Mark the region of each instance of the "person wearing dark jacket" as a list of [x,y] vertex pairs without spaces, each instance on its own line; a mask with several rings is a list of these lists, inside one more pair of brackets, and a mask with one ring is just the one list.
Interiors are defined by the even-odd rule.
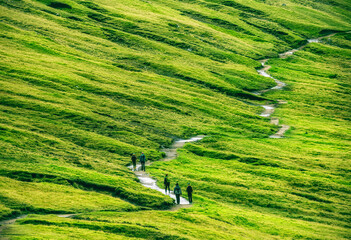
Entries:
[[170,194],[170,179],[168,178],[168,174],[166,174],[164,180],[165,190],[165,194],[167,194],[167,188]]
[[177,205],[178,204],[180,204],[180,196],[182,193],[181,189],[178,183],[176,183],[176,185],[174,189],[174,193],[176,196]]
[[145,171],[145,166],[146,158],[143,152],[142,152],[139,159],[141,164],[141,171]]
[[190,184],[189,182],[188,185],[188,186],[186,190],[188,194],[188,199],[189,203],[192,203],[192,197],[193,189],[191,185]]
[[134,171],[136,171],[136,162],[137,158],[134,152],[131,157],[133,168]]

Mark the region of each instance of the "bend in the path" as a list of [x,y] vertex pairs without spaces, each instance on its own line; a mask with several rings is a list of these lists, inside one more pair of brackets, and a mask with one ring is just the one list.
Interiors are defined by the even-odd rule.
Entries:
[[[174,142],[172,147],[163,149],[166,155],[166,157],[159,161],[169,161],[175,159],[177,156],[177,149],[183,147],[185,143],[198,141],[204,138],[206,136],[200,135],[187,140],[181,140]],[[260,60],[263,67],[257,71],[262,76],[271,78],[278,84],[274,87],[256,92],[253,92],[254,94],[259,95],[272,90],[282,90],[286,85],[286,84],[273,77],[267,72],[271,67],[271,66],[265,64],[269,59]],[[152,179],[147,173],[139,171],[134,172],[138,178],[143,185],[150,188],[157,190],[165,194],[164,189],[159,188],[156,183],[156,180]],[[279,58],[286,58],[292,55],[296,52],[302,49],[310,43],[317,42],[324,38],[333,36],[337,33],[326,35],[315,39],[309,39],[307,43],[300,47],[299,48],[290,50],[283,53],[279,54]],[[270,136],[270,138],[283,138],[285,132],[291,127],[287,125],[279,125],[279,118],[271,118],[271,124],[280,126],[278,132]],[[6,228],[10,225],[15,223],[19,219],[24,218],[28,215],[22,215],[12,219],[0,221],[0,233]],[[261,105],[264,109],[260,116],[269,118],[273,114],[275,109],[277,106],[274,104],[267,105]],[[187,200],[181,197],[181,205],[176,205],[169,211],[174,211],[180,208],[189,207],[191,206]],[[78,214],[62,214],[57,217],[69,218]],[[286,104],[287,102],[282,100],[278,100],[278,104]],[[172,192],[169,196],[175,199],[175,196]],[[136,168],[140,169],[140,164],[138,164]],[[148,161],[147,166],[149,166],[152,164]],[[129,167],[131,170],[132,168],[130,165]]]
[[[175,195],[172,190],[170,193],[166,193],[164,189],[160,188],[157,184],[157,181],[150,176],[147,172],[141,171],[140,172],[141,166],[141,164],[137,164],[137,171],[134,172],[137,177],[140,181],[140,183],[144,186],[158,191],[164,194],[169,196],[174,199],[176,199]],[[204,135],[200,135],[186,140],[179,140],[174,142],[171,146],[171,147],[163,149],[162,151],[166,154],[165,158],[164,158],[158,161],[169,161],[175,159],[177,156],[177,149],[182,148],[186,143],[199,141],[205,137]],[[187,199],[186,199],[182,197],[180,199],[180,206],[175,206],[171,209],[169,209],[174,211],[174,210],[179,208],[181,207],[185,207],[185,205],[190,205],[190,204]],[[148,161],[145,166],[149,166],[153,163]],[[127,167],[131,169],[133,169],[131,165]]]
[[[266,65],[266,62],[270,59],[265,59],[260,61],[262,65],[262,68],[257,71],[262,76],[271,78],[275,81],[277,85],[271,88],[259,91],[253,94],[260,95],[269,91],[276,90],[282,90],[286,85],[285,83],[273,77],[268,73],[266,72],[272,67],[268,65]],[[284,134],[289,128],[290,130],[290,126],[286,125],[279,125],[279,119],[277,118],[271,118],[271,123],[275,125],[280,126],[280,128],[277,133],[276,133],[268,137],[271,138],[284,138]],[[266,105],[259,105],[264,108],[264,110],[260,115],[260,116],[268,118],[273,114],[277,106],[277,104],[270,104]],[[280,100],[278,100],[278,104],[284,104],[287,102]]]
[[260,116],[265,117],[270,117],[273,113],[275,109],[276,108],[274,104],[271,104],[267,105],[259,105],[264,108],[264,110],[260,115]]
[[277,133],[276,133],[272,135],[268,137],[270,138],[282,138],[284,137],[284,133],[291,128],[290,127],[289,125],[283,125],[285,124],[281,125],[280,124],[280,128]]
[[[254,92],[254,94],[259,95],[260,95],[269,91],[276,90],[282,90],[286,85],[285,83],[273,77],[267,72],[271,67],[271,66],[266,64],[269,59],[262,59],[264,60],[260,60],[260,62],[262,66],[262,68],[256,71],[261,75],[272,79],[276,82],[277,85],[271,88],[262,90],[260,91]],[[311,39],[307,40],[307,43],[299,47],[300,48],[290,50],[283,53],[279,54],[279,58],[283,59],[288,57],[292,55],[296,52],[303,49],[305,47],[310,43],[316,43],[320,42],[321,39],[333,36],[337,33],[333,33],[328,35],[313,39]],[[277,118],[271,118],[271,123],[280,127],[280,128],[277,133],[276,133],[272,135],[268,137],[270,138],[283,138],[286,131],[290,129],[290,125],[279,125],[279,119]],[[277,106],[277,104],[271,104],[267,105],[259,105],[264,108],[264,110],[260,115],[260,116],[265,117],[269,117],[273,114],[275,109]],[[282,100],[278,100],[278,105],[281,104],[286,104],[287,102]]]
[[[177,149],[183,147],[186,143],[191,142],[199,141],[205,137],[204,135],[200,135],[186,140],[180,140],[176,141],[168,148],[163,149],[166,155],[164,158],[159,161],[169,161],[175,159],[177,156]],[[157,186],[156,181],[146,173],[141,171],[135,171],[135,175],[137,176],[143,186],[156,190],[166,195],[169,195],[172,199],[177,199],[172,190],[170,193],[165,194],[165,190]],[[22,215],[15,218],[7,220],[0,221],[0,233],[10,225],[14,224],[18,220],[26,217],[28,215]],[[172,207],[169,211],[175,211],[181,208],[186,208],[191,206],[187,199],[180,197],[180,204]],[[69,218],[79,214],[60,214],[56,216],[64,218]],[[141,165],[139,163],[136,168],[140,169]],[[147,165],[150,166],[152,162],[148,162]],[[130,165],[129,167],[131,170],[132,168]]]
[[303,49],[305,47],[310,43],[319,43],[322,39],[334,36],[334,35],[338,33],[333,33],[331,34],[324,36],[319,37],[314,39],[309,39],[308,38],[307,43],[306,43],[298,48],[297,49],[293,49],[283,53],[279,54],[279,58],[283,58],[283,59],[288,57],[292,55],[296,52]]

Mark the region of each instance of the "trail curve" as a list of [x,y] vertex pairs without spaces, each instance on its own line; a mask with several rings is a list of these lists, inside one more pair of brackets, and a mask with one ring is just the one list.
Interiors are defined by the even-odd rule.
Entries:
[[[286,85],[285,83],[273,77],[267,72],[272,66],[266,64],[269,59],[264,59],[260,61],[262,68],[257,71],[259,75],[273,79],[277,85],[271,88],[254,92],[252,93],[256,95],[260,95],[273,90],[282,90]],[[279,54],[279,58],[283,59],[288,57],[292,55],[296,52],[303,49],[305,47],[310,43],[318,43],[321,39],[333,36],[337,33],[333,33],[328,35],[313,39],[309,39],[306,43],[298,48],[287,51]],[[283,138],[286,131],[290,129],[290,126],[284,124],[280,125],[279,118],[273,117],[270,119],[270,123],[276,125],[280,127],[278,131],[274,134],[268,137],[271,138]],[[278,104],[258,105],[264,108],[264,111],[260,115],[260,116],[268,118],[272,115],[277,107],[281,104],[285,104],[288,102],[281,100],[277,100]]]
[[[282,90],[286,85],[285,83],[273,77],[267,72],[271,68],[272,67],[266,64],[269,59],[264,59],[260,61],[262,68],[256,71],[262,76],[271,78],[275,81],[277,85],[271,88],[254,92],[252,94],[260,95],[269,91],[276,90]],[[187,140],[179,140],[173,143],[171,147],[163,149],[166,155],[167,156],[159,161],[169,161],[175,159],[177,156],[177,149],[183,147],[185,143],[198,141],[204,138],[204,135],[200,135]],[[134,171],[143,186],[154,189],[164,194],[164,190],[157,186],[156,181],[151,177],[147,173],[139,171]],[[335,33],[329,35],[307,40],[307,43],[299,47],[300,48],[290,50],[283,53],[279,54],[279,58],[283,59],[294,54],[296,52],[302,49],[310,43],[318,43],[321,39],[335,35]],[[270,138],[283,138],[285,133],[291,127],[287,125],[279,125],[279,118],[273,117],[270,120],[271,123],[275,125],[280,126],[278,132],[270,136]],[[278,104],[258,105],[264,108],[264,111],[260,115],[260,116],[269,118],[274,112],[277,106],[281,104],[285,104],[288,102],[281,100],[277,100]],[[15,218],[6,220],[0,221],[0,237],[3,230],[7,228],[10,225],[14,224],[18,219],[24,218],[28,215],[22,215]],[[180,208],[189,207],[191,206],[185,198],[181,198],[181,202],[180,205],[176,205],[172,208],[168,210],[174,211]],[[61,214],[56,216],[60,217],[67,218],[77,215],[78,214]],[[172,192],[169,196],[175,199],[175,196]],[[147,166],[151,166],[151,162],[147,162]],[[140,169],[140,164],[138,164],[136,169]],[[127,166],[131,169],[133,167]]]
[[[169,196],[174,199],[177,199],[172,190],[169,194],[165,194],[165,190],[157,186],[157,181],[150,176],[147,172],[141,171],[140,172],[141,167],[141,164],[137,164],[137,171],[134,172],[137,177],[140,181],[140,183],[144,186],[158,191],[164,194]],[[177,149],[182,148],[186,143],[191,142],[199,141],[205,137],[204,135],[200,135],[186,140],[180,140],[176,141],[172,144],[170,148],[166,148],[161,151],[167,155],[162,159],[158,161],[169,161],[175,159],[177,156]],[[187,199],[186,199],[182,197],[180,199],[180,203],[181,207],[186,207],[183,205],[190,205],[190,204]],[[148,161],[145,166],[149,166],[153,163]],[[129,165],[128,168],[132,169],[132,165]],[[180,208],[176,206],[175,206],[174,208]],[[170,210],[174,210],[173,208]]]

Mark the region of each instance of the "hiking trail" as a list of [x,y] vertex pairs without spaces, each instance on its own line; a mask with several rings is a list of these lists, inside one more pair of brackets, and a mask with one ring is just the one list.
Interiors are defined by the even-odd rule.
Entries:
[[[149,176],[149,174],[143,171],[140,171],[141,167],[141,164],[137,164],[137,171],[135,171],[135,174],[140,181],[143,186],[156,190],[175,199],[175,196],[171,190],[171,194],[166,194],[164,189],[157,186],[156,180]],[[256,95],[260,95],[269,91],[276,90],[282,90],[286,85],[285,83],[273,77],[267,72],[271,67],[270,65],[266,65],[266,62],[270,59],[264,59],[260,61],[262,68],[256,71],[260,74],[265,77],[271,78],[275,81],[277,85],[271,88],[258,91],[253,93]],[[185,143],[198,141],[204,138],[206,136],[199,136],[186,140],[179,140],[173,143],[172,147],[162,150],[166,153],[166,157],[159,161],[169,161],[175,159],[177,156],[177,149],[183,147]],[[268,138],[283,138],[286,131],[290,129],[290,126],[285,124],[279,125],[279,118],[271,117],[270,123],[279,126],[280,128],[277,132]],[[260,115],[260,116],[269,118],[274,112],[278,105],[282,104],[286,104],[288,102],[281,100],[277,100],[278,104],[258,105],[264,108],[264,111]],[[314,39],[307,40],[307,43],[296,49],[293,49],[280,54],[279,53],[279,58],[285,58],[304,48],[307,44],[314,42],[319,42],[322,38],[329,37],[336,34],[332,34]],[[190,204],[185,198],[181,197],[180,205],[176,206],[171,209],[183,207]],[[149,166],[152,164],[148,161],[145,166]],[[128,168],[132,169],[132,165],[129,165]]]
[[[282,90],[286,85],[285,83],[273,77],[267,72],[272,66],[266,64],[269,59],[264,59],[260,61],[262,68],[256,71],[261,75],[273,79],[277,85],[271,88],[258,91],[252,93],[256,95],[260,95],[273,90]],[[298,48],[287,51],[283,53],[279,54],[279,58],[284,59],[292,55],[296,52],[302,49],[310,43],[318,43],[321,39],[330,37],[335,35],[335,33],[329,35],[307,40],[307,43],[303,45]],[[270,119],[270,123],[280,127],[280,129],[274,134],[268,137],[271,138],[283,138],[286,131],[290,129],[290,126],[285,124],[279,125],[279,118],[271,117]],[[260,115],[260,116],[268,118],[272,115],[277,107],[282,104],[286,104],[288,102],[281,100],[277,100],[278,104],[258,105],[264,108],[264,111]]]
[[[135,174],[140,181],[140,183],[144,186],[158,191],[164,194],[169,196],[174,199],[176,199],[176,197],[172,190],[171,192],[166,194],[164,189],[161,188],[157,186],[156,180],[149,176],[149,174],[143,171],[140,171],[141,167],[141,164],[137,164]],[[177,150],[178,148],[182,148],[185,144],[186,143],[198,141],[204,138],[206,136],[202,135],[201,135],[185,140],[180,140],[176,141],[172,144],[170,148],[166,148],[161,151],[167,155],[162,159],[158,161],[169,161],[175,159],[177,156]],[[184,206],[186,205],[190,206],[190,204],[187,199],[186,199],[182,197],[180,199],[180,204],[172,207],[170,210],[174,210]],[[149,161],[146,164],[146,166],[149,166],[153,163]],[[133,169],[132,165],[129,165],[128,168]]]
[[[187,140],[179,140],[174,142],[170,148],[166,148],[162,150],[167,156],[159,161],[169,161],[175,159],[177,156],[177,149],[183,147],[185,143],[198,141],[204,138],[204,135],[200,135]],[[252,94],[260,95],[269,91],[276,90],[282,90],[286,85],[285,83],[273,77],[267,72],[271,67],[271,66],[265,64],[269,59],[260,60],[262,68],[256,71],[262,76],[271,78],[275,81],[277,85],[271,88],[255,92]],[[164,194],[165,194],[164,190],[157,186],[156,181],[152,178],[145,172],[139,171],[141,165],[137,163],[137,171],[134,172],[137,177],[140,181],[143,186],[159,191]],[[310,43],[318,43],[321,39],[325,38],[330,37],[337,33],[334,33],[329,35],[320,37],[315,39],[309,39],[307,43],[296,49],[293,49],[280,54],[279,53],[279,58],[283,59],[294,54],[296,52],[302,49]],[[281,104],[285,104],[288,102],[281,100],[277,100],[278,104],[258,105],[264,108],[264,110],[260,115],[260,116],[269,118],[274,112],[277,107]],[[279,118],[273,117],[270,120],[271,123],[275,125],[280,126],[278,132],[270,136],[270,138],[283,138],[285,133],[291,127],[287,125],[279,125]],[[0,237],[3,230],[7,228],[8,226],[13,224],[19,219],[25,218],[28,215],[22,215],[15,218],[0,221]],[[191,207],[191,204],[185,198],[181,197],[180,203],[179,205],[175,205],[170,209],[166,211],[175,211],[181,208]],[[79,214],[80,213],[74,214],[60,214],[55,216],[66,218],[69,218]],[[175,196],[171,190],[171,194],[166,194],[175,200]],[[145,166],[150,166],[152,162],[147,162]],[[127,166],[131,169],[132,169],[132,166]]]

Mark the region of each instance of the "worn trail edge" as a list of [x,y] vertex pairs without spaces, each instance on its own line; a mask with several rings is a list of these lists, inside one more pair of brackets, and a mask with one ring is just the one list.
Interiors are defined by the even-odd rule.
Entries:
[[[7,239],[9,238],[2,237],[2,231],[11,225],[15,223],[18,219],[22,219],[28,216],[27,213],[26,215],[22,215],[12,219],[0,221],[0,239]],[[56,216],[64,218],[69,218],[74,216],[78,214],[58,214],[60,215],[56,215]]]

